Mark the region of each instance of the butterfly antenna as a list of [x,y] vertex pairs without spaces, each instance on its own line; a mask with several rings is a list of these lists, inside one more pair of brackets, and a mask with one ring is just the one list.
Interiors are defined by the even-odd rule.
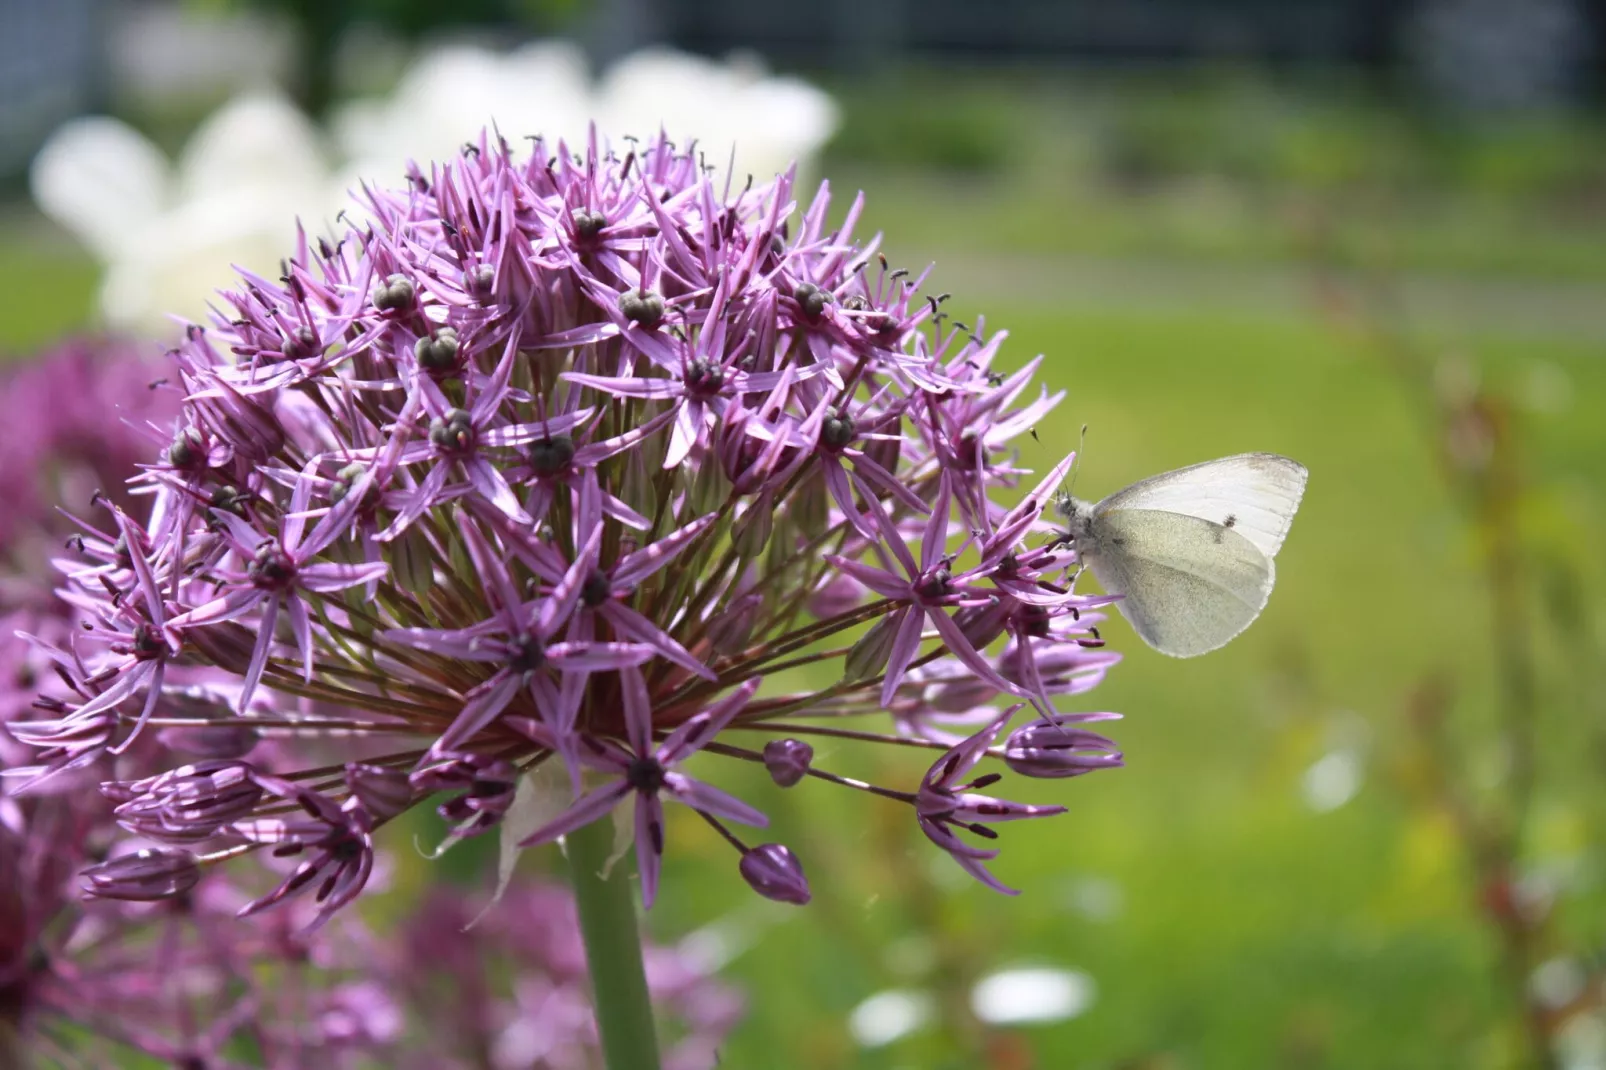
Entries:
[[1073,492],[1080,468],[1085,447],[1085,442],[1088,429],[1088,425],[1084,423],[1081,428],[1078,448],[1067,487],[1067,493]]

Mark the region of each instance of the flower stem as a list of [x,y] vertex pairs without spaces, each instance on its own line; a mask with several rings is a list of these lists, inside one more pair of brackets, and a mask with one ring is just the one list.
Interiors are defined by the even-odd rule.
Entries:
[[567,835],[566,844],[582,934],[592,982],[597,1026],[607,1070],[656,1070],[659,1066],[656,1031],[644,971],[641,942],[627,858],[619,860],[605,879],[602,874],[613,846],[613,823],[605,817]]

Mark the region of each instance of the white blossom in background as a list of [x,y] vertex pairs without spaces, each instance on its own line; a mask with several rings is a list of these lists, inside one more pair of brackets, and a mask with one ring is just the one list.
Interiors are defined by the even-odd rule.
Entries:
[[400,180],[407,160],[449,159],[470,136],[491,125],[511,140],[538,132],[571,139],[580,136],[595,113],[589,71],[583,53],[570,42],[538,40],[506,54],[470,45],[441,46],[426,51],[409,67],[389,96],[354,101],[336,110],[331,123],[331,135],[344,161],[342,172],[349,186],[362,179],[389,186]]
[[114,328],[164,336],[173,333],[172,315],[204,320],[206,295],[235,281],[234,265],[268,273],[293,247],[297,217],[318,230],[338,202],[331,194],[328,163],[316,128],[282,95],[255,93],[237,98],[212,115],[195,132],[174,164],[148,139],[120,121],[103,117],[76,118],[58,129],[35,158],[29,179],[38,207],[80,239],[104,266],[100,303],[105,321]]
[[408,161],[447,158],[472,134],[492,123],[512,142],[537,132],[578,142],[594,120],[604,137],[649,136],[664,127],[699,139],[710,165],[722,170],[734,159],[733,180],[740,186],[748,173],[761,182],[797,162],[803,175],[838,123],[838,108],[827,93],[799,79],[769,76],[756,57],[717,62],[660,47],[625,57],[595,81],[580,50],[567,42],[537,41],[506,53],[458,44],[423,51],[388,97],[355,101],[336,111],[326,136],[280,95],[256,93],[236,98],[204,122],[174,163],[141,134],[114,118],[76,118],[56,131],[36,158],[29,178],[38,207],[77,237],[104,265],[100,306],[108,326],[166,337],[174,332],[172,317],[205,318],[204,296],[232,281],[234,265],[268,275],[292,247],[298,217],[312,235],[324,232],[335,210],[362,181],[394,186]]
[[466,131],[493,124],[510,140],[537,134],[574,141],[583,138],[592,120],[606,137],[651,136],[661,127],[697,137],[710,164],[724,169],[735,147],[736,174],[764,181],[797,161],[804,170],[838,125],[838,110],[830,95],[800,79],[770,76],[758,58],[747,54],[719,62],[661,47],[647,48],[619,61],[594,83],[581,50],[566,42],[542,41],[505,53],[464,45],[436,48],[421,55],[387,99],[355,102],[340,111],[331,125],[352,175],[387,182],[397,181],[408,158],[441,158],[462,144]]

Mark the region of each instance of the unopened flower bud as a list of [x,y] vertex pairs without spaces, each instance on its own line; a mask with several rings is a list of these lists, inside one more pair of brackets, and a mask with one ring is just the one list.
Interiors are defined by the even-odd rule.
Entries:
[[412,790],[407,773],[401,770],[363,763],[347,763],[346,780],[353,794],[376,822],[386,821],[405,810],[412,802]]
[[1029,722],[1014,731],[1005,745],[1005,762],[1013,770],[1023,775],[1040,778],[1067,778],[1102,769],[1124,766],[1123,755],[1114,742],[1102,735],[1077,726],[1079,722],[1112,718],[1106,714],[1071,714]]
[[709,622],[707,634],[711,644],[717,653],[729,655],[744,649],[752,635],[758,611],[763,603],[763,596],[755,591],[734,599],[726,611]]
[[758,894],[774,901],[804,906],[811,900],[811,892],[800,862],[788,848],[779,844],[766,844],[744,851],[739,866],[742,877]]
[[137,901],[151,901],[169,898],[185,893],[195,886],[200,877],[200,869],[193,854],[181,849],[161,848],[140,850],[88,868],[80,874],[83,889],[87,894],[101,898]]
[[248,725],[220,723],[215,725],[175,726],[162,729],[157,739],[171,750],[210,759],[233,759],[243,757],[255,748],[260,739],[259,731]]
[[810,767],[814,753],[813,747],[805,741],[791,738],[766,742],[763,752],[764,764],[775,783],[783,787],[790,787],[802,780]]
[[853,682],[870,678],[881,672],[887,665],[896,636],[896,629],[889,625],[890,617],[882,617],[854,644],[844,659],[844,681]]

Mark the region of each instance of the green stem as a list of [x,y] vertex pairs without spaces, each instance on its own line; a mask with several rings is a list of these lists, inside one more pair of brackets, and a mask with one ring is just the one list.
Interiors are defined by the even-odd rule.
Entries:
[[614,836],[612,820],[604,818],[567,835],[566,844],[582,934],[592,981],[596,1019],[607,1070],[657,1070],[659,1063],[655,1025],[644,971],[641,942],[627,858],[619,860],[605,879],[602,874],[613,848]]

